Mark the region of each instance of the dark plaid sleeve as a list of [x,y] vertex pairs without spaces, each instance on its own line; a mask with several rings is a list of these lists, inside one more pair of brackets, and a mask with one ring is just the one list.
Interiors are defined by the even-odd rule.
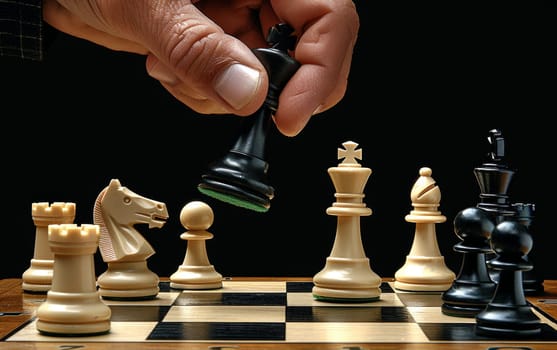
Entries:
[[36,60],[43,60],[43,41],[42,0],[0,0],[0,56],[8,56],[19,57],[23,59]]

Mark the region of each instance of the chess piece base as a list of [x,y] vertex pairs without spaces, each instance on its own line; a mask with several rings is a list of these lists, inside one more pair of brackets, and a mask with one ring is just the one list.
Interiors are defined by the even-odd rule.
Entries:
[[100,334],[108,332],[110,328],[111,309],[101,301],[98,291],[85,293],[66,293],[49,291],[47,299],[37,310],[37,321],[36,326],[38,331],[46,335],[51,335],[78,336]]
[[400,281],[395,281],[394,286],[395,289],[403,291],[416,292],[443,292],[447,290],[451,287],[452,283],[440,284],[428,284],[430,283],[424,284],[415,283],[409,282],[411,283],[407,283]]
[[394,286],[396,289],[408,291],[447,291],[451,286],[456,276],[453,271],[447,268],[444,261],[444,257],[429,257],[407,256],[405,265],[395,273],[395,279]]
[[444,302],[441,307],[442,313],[450,316],[463,317],[475,317],[479,312],[483,311],[492,298],[497,286],[494,282],[481,282],[471,283],[469,282],[456,280],[451,287],[447,291],[443,293],[442,299]]
[[202,180],[198,186],[200,192],[209,196],[234,205],[259,212],[266,212],[270,207],[270,202],[274,195],[274,188],[268,184],[267,175],[268,164],[264,161],[255,157],[239,152],[231,150],[223,159],[211,165],[206,174],[202,176]]
[[171,282],[170,284],[170,288],[176,289],[193,290],[201,290],[218,289],[222,288],[222,281],[218,282],[210,283],[195,284],[191,283],[181,283]]
[[480,313],[476,316],[476,334],[500,338],[532,337],[541,334],[541,326],[540,319],[533,313],[528,305],[516,307],[508,307],[491,303]]
[[380,286],[382,281],[380,277],[371,270],[368,258],[347,258],[327,257],[324,269],[313,277],[314,286],[312,292],[315,299],[322,300],[338,300],[359,302],[367,300],[369,301],[379,299],[381,293]]
[[105,299],[130,300],[138,300],[153,299],[158,295],[159,289],[159,277],[154,273],[148,269],[146,260],[135,262],[109,262],[107,271],[100,275],[97,280],[100,295]]
[[462,304],[461,305],[452,303],[444,303],[441,307],[442,313],[449,316],[470,318],[474,317],[482,311],[486,306],[481,304],[476,305]]
[[217,289],[222,287],[222,275],[216,272],[213,265],[207,266],[187,266],[181,265],[178,270],[170,276],[170,287],[177,289],[195,289],[199,290],[204,289]]
[[379,288],[375,289],[350,290],[346,289],[345,290],[331,289],[319,287],[314,287],[312,290],[312,295],[315,300],[335,302],[350,302],[354,303],[375,301],[380,299],[381,291]]
[[22,275],[22,290],[35,293],[45,293],[51,289],[52,281],[54,260],[46,259],[31,259],[30,266]]

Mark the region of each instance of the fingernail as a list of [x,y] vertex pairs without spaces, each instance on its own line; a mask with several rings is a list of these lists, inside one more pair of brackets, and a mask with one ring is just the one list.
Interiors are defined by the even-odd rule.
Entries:
[[215,80],[214,87],[216,92],[233,107],[236,109],[240,109],[249,103],[253,97],[256,90],[260,82],[260,75],[258,71],[240,64],[234,64],[229,67]]
[[173,84],[177,82],[177,77],[172,71],[159,61],[158,60],[155,64],[147,68],[149,75],[155,79],[168,84]]
[[313,112],[312,115],[315,115],[321,113],[323,110],[323,105],[319,105]]

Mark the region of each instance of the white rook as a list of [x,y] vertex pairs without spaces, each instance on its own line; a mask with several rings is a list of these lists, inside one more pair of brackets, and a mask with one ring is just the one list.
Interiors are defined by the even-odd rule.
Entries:
[[63,224],[72,223],[75,218],[75,203],[54,202],[50,204],[47,202],[32,203],[32,217],[35,227],[35,237],[33,258],[31,259],[29,268],[22,274],[22,289],[27,292],[36,293],[45,293],[51,288],[53,264],[53,254],[50,249],[48,241],[48,225],[53,224]]
[[80,226],[74,224],[48,225],[48,240],[54,256],[53,276],[52,287],[47,293],[46,301],[37,308],[37,330],[46,335],[91,335],[107,333],[110,329],[111,309],[103,303],[96,287],[96,282],[94,262],[94,255],[98,247],[100,232],[98,225],[85,224]]

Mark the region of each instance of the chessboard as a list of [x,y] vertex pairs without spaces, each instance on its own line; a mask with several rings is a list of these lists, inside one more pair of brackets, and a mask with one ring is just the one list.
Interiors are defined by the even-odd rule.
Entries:
[[[171,289],[169,279],[161,279],[159,293],[155,299],[138,301],[103,300],[112,310],[110,331],[104,335],[62,337],[43,335],[36,330],[34,311],[47,296],[39,294],[20,293],[21,314],[27,314],[27,319],[11,331],[1,334],[0,349],[99,349],[108,344],[132,342],[137,349],[168,349],[187,343],[188,349],[266,349],[284,347],[291,349],[360,349],[375,348],[380,345],[382,349],[435,349],[434,343],[445,349],[457,344],[459,349],[488,349],[515,347],[522,349],[557,349],[557,321],[555,316],[532,304],[532,309],[542,322],[542,333],[536,337],[524,339],[516,338],[499,339],[475,335],[475,319],[444,315],[441,311],[441,292],[403,292],[394,288],[394,280],[382,279],[380,300],[360,303],[347,302],[341,303],[315,300],[312,295],[313,281],[309,278],[224,278],[222,288],[206,290]],[[0,293],[2,304],[19,302],[13,296],[7,300],[5,293]],[[0,319],[7,322],[11,313],[5,313]]]

